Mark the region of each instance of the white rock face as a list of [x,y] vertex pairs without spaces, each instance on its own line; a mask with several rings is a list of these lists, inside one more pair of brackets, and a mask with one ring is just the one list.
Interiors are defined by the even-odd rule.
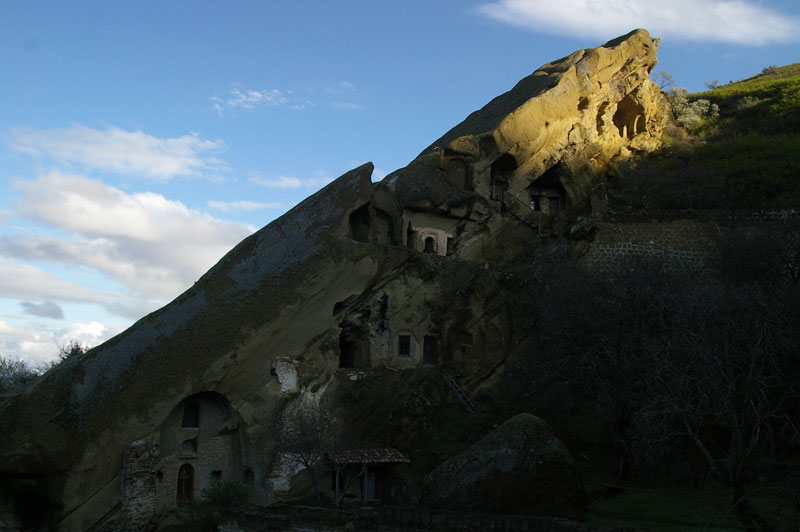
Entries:
[[280,384],[280,394],[286,394],[293,393],[298,391],[298,376],[297,369],[294,362],[290,358],[280,357],[273,360],[271,372],[276,376]]

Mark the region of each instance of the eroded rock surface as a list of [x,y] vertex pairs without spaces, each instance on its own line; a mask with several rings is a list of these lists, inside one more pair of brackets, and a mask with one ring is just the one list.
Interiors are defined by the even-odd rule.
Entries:
[[[26,524],[64,531],[85,531],[113,519],[145,521],[170,511],[184,498],[196,497],[213,479],[244,484],[253,502],[268,505],[284,484],[275,447],[275,425],[284,411],[307,403],[333,405],[359,440],[380,442],[412,452],[420,434],[429,428],[435,409],[450,397],[441,377],[444,372],[468,395],[480,396],[491,391],[513,341],[508,325],[508,295],[497,288],[504,273],[493,268],[589,210],[593,187],[610,161],[656,147],[664,124],[661,95],[647,77],[656,62],[656,42],[642,29],[596,48],[579,52],[544,66],[459,124],[404,168],[373,185],[370,164],[354,169],[241,243],[176,300],[79,359],[71,359],[47,374],[25,393],[0,403],[0,514],[20,522],[18,494],[40,503],[37,515],[25,515]],[[533,459],[507,437],[504,459],[526,464]],[[542,438],[539,422],[524,418],[528,438]],[[551,486],[542,471],[529,468],[520,483],[535,478]],[[555,442],[544,446],[565,460],[551,462],[566,467],[566,456]]]

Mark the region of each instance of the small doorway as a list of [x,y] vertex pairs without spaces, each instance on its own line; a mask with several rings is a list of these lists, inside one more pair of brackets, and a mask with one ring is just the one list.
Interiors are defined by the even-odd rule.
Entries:
[[365,500],[370,500],[375,499],[375,471],[367,468],[364,473],[362,483],[362,498]]
[[423,365],[428,365],[432,366],[437,364],[437,341],[435,337],[429,335],[424,337],[423,342]]
[[192,466],[188,464],[183,464],[179,470],[177,482],[177,501],[179,505],[187,503],[191,501],[193,497],[194,479],[194,470]]
[[555,216],[559,214],[560,208],[560,200],[557,196],[548,198],[549,204],[549,213],[551,216]]
[[491,166],[490,173],[490,199],[504,202],[506,194],[508,190],[509,182],[513,174],[517,167],[516,159],[511,155],[506,153],[495,161]]

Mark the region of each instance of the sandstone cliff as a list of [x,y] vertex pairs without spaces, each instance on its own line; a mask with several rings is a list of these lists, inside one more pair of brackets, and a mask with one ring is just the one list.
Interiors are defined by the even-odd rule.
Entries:
[[[544,235],[561,231],[591,207],[593,187],[609,162],[657,147],[665,122],[662,95],[647,76],[656,63],[656,42],[642,29],[595,48],[577,52],[542,67],[441,137],[407,166],[373,185],[371,163],[354,169],[238,245],[181,296],[110,341],[52,370],[22,395],[3,402],[0,420],[0,506],[10,518],[63,531],[84,531],[116,517],[140,524],[173,508],[180,497],[202,489],[213,478],[247,483],[254,503],[268,504],[287,487],[274,451],[276,423],[285,410],[304,402],[338,405],[351,430],[363,441],[381,441],[406,450],[413,448],[415,430],[430,421],[429,411],[448,399],[440,377],[444,371],[469,395],[493,384],[492,375],[502,365],[509,340],[503,294],[498,294],[495,264],[529,246]],[[20,499],[36,500],[44,510],[32,516]]]

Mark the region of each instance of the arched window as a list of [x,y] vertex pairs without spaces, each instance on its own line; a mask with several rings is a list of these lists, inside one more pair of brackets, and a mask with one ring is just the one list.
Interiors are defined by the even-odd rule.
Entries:
[[242,484],[248,485],[249,486],[253,486],[254,484],[254,474],[252,470],[248,468],[244,470],[242,480]]
[[199,428],[200,409],[199,404],[195,403],[190,403],[185,405],[183,415],[181,427],[185,428]]
[[194,481],[194,470],[192,466],[188,464],[184,464],[179,468],[177,483],[177,501],[179,505],[191,501],[193,497]]

